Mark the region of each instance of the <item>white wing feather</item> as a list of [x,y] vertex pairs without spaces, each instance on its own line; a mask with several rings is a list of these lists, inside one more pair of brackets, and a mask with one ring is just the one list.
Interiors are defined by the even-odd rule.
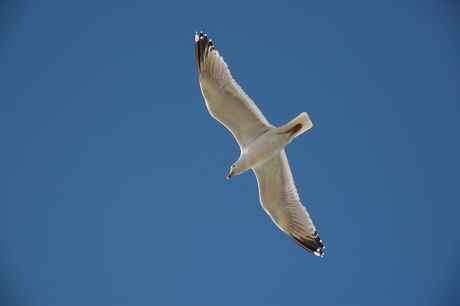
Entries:
[[227,65],[206,35],[196,33],[195,42],[196,60],[201,90],[206,102],[207,107],[211,115],[229,129],[236,139],[242,149],[251,143],[261,135],[274,127],[268,122],[256,105],[241,88],[232,77]]
[[318,256],[322,256],[324,247],[317,233],[309,214],[301,203],[294,182],[287,158],[284,149],[277,154],[277,155],[267,162],[253,169],[258,181],[260,202],[265,210],[270,216],[276,225],[302,247]]

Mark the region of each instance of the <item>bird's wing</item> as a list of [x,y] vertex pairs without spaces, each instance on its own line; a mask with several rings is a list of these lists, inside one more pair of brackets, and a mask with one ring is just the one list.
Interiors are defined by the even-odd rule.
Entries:
[[274,157],[265,163],[253,169],[258,181],[260,202],[265,210],[270,216],[277,226],[297,243],[305,249],[318,256],[323,256],[323,245],[309,214],[301,203],[294,182],[284,148]]
[[196,33],[195,42],[196,61],[201,90],[207,105],[208,110],[212,116],[230,130],[238,142],[241,148],[244,148],[261,135],[274,127],[269,123],[255,104],[236,82],[233,78],[225,62],[206,35]]

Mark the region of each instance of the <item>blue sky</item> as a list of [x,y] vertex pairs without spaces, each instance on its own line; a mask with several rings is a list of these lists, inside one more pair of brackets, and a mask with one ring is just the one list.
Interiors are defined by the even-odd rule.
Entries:
[[[4,2],[0,6],[0,296],[2,304],[64,305],[240,305],[391,305],[454,304],[459,302],[460,258],[460,161],[460,6],[454,1],[299,1],[295,2],[199,1],[62,1]],[[318,258],[299,247],[275,226],[259,205],[256,180],[251,171],[227,181],[228,168],[239,156],[239,147],[229,132],[209,115],[199,89],[194,54],[194,31],[205,31],[228,63],[234,77],[274,126],[283,125],[305,110],[315,126],[292,142],[286,149],[301,200],[310,213],[326,247],[324,258]]]

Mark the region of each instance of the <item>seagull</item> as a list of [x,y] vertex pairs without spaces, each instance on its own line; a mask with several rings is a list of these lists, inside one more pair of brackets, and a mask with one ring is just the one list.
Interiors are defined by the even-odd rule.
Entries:
[[234,80],[226,63],[206,34],[196,32],[195,39],[195,45],[196,63],[201,91],[210,114],[231,132],[240,146],[240,157],[231,167],[227,179],[251,169],[256,175],[259,191],[259,197],[262,207],[280,229],[304,249],[322,258],[324,246],[321,239],[318,235],[308,212],[301,202],[296,188],[284,148],[293,139],[312,127],[312,123],[305,111],[285,125],[277,128],[269,123],[257,106]]

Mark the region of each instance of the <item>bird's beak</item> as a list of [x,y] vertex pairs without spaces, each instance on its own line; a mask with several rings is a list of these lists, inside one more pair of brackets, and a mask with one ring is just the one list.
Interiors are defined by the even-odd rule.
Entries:
[[229,179],[233,177],[234,176],[234,172],[233,171],[231,172],[227,175],[227,179]]

